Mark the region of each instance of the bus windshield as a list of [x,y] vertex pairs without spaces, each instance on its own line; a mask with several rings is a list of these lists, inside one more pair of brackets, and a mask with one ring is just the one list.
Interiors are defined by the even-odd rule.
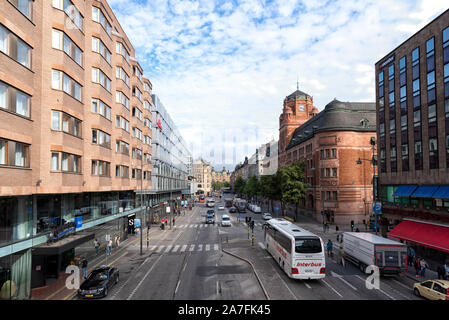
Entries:
[[319,238],[311,237],[295,237],[295,252],[298,253],[318,253],[322,252],[322,250],[321,243]]

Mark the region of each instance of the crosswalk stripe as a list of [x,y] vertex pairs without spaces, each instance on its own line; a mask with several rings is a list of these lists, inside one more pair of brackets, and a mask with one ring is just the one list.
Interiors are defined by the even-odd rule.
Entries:
[[194,226],[195,228],[199,226],[197,225],[196,223]]
[[195,226],[192,224],[188,227],[193,228]]
[[205,247],[205,251],[209,251],[210,250],[210,246],[208,243]]
[[199,227],[202,228],[203,226],[203,224],[200,224]]
[[183,245],[181,249],[181,252],[184,252],[186,250],[187,246],[188,245]]
[[155,252],[159,252],[158,253],[162,251],[162,249],[166,246],[163,245],[161,246],[159,246],[158,250]]
[[178,248],[179,250],[180,245],[176,245],[173,249],[172,252],[177,252]]
[[199,244],[198,247],[199,247],[197,251],[202,251],[202,249],[203,245],[201,244]]
[[153,250],[158,246],[154,245],[150,247],[150,250]]
[[190,247],[189,251],[193,251],[195,246],[193,243]]
[[208,224],[205,224],[204,226],[205,228],[208,227]]
[[165,251],[165,253],[169,252],[171,250],[172,246],[173,245],[168,245]]
[[214,249],[216,252],[219,248],[218,244],[214,244]]

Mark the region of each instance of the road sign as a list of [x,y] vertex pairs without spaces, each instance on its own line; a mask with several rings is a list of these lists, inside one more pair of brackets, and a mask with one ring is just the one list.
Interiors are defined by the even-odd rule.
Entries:
[[373,208],[373,213],[378,214],[380,214],[382,210],[382,203],[380,202],[375,202],[373,205],[372,210]]
[[139,228],[141,225],[140,219],[135,219],[134,222],[134,226],[135,228]]
[[277,204],[275,207],[276,212],[277,211],[279,210],[279,206]]
[[170,207],[166,207],[166,213],[170,213]]
[[105,237],[106,242],[109,242],[111,237],[109,234],[106,234]]

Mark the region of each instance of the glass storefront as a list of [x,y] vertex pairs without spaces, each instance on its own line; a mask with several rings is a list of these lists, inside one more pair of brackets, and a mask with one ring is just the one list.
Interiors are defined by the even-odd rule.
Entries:
[[30,296],[31,272],[31,248],[2,258],[0,258],[0,300],[19,299],[28,299]]
[[0,246],[9,243],[25,239],[31,237],[32,231],[33,214],[32,205],[32,196],[24,196],[22,197],[4,197],[0,198]]

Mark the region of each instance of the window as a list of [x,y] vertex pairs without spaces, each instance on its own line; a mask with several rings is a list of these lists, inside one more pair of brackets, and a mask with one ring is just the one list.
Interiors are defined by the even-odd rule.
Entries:
[[149,127],[147,128],[151,129],[151,122],[148,118],[144,118],[144,126]]
[[120,91],[116,91],[116,102],[121,104],[129,110],[129,99],[124,93]]
[[391,119],[390,122],[390,134],[394,134],[395,132],[395,119]]
[[133,67],[133,72],[136,77],[141,81],[142,81],[142,73],[138,67],[134,66]]
[[105,75],[101,69],[96,68],[92,68],[92,81],[101,85],[102,86],[109,92],[111,91],[111,80]]
[[438,142],[437,138],[429,138],[429,168],[432,169],[437,169],[438,167]]
[[407,115],[402,115],[401,118],[401,131],[406,131],[407,129]]
[[[60,152],[52,151],[52,163],[51,170],[54,171],[58,171],[76,173],[81,173],[81,156],[76,155],[63,152]],[[61,160],[61,163],[59,163],[59,160]]]
[[133,86],[132,91],[133,96],[136,96],[141,102],[142,100],[142,94],[140,90],[135,86]]
[[119,153],[124,154],[129,156],[129,144],[123,141],[119,140],[117,140],[116,143],[116,152]]
[[29,118],[31,117],[31,96],[7,84],[0,81],[0,108],[4,109],[16,114]]
[[385,124],[383,123],[382,122],[379,126],[379,134],[380,136],[384,136],[385,134]]
[[10,3],[14,6],[24,15],[29,19],[32,20],[33,4],[34,1],[32,0],[9,0]]
[[401,154],[404,159],[405,156],[408,157],[408,144],[405,144],[401,145]]
[[129,121],[124,118],[121,116],[116,116],[116,127],[124,130],[129,133]]
[[133,107],[132,112],[132,116],[136,117],[140,120],[142,121],[142,116],[143,116],[142,112],[138,109],[139,108]]
[[415,144],[415,154],[421,153],[422,152],[421,145],[421,141],[416,141]]
[[140,160],[142,157],[142,150],[136,148],[132,148],[132,158],[135,158]]
[[330,168],[326,168],[326,177],[330,177]]
[[124,45],[120,42],[116,42],[116,53],[122,55],[129,64],[129,54],[127,50]]
[[337,168],[332,168],[332,175],[333,177],[337,177]]
[[400,101],[402,102],[406,101],[406,86],[402,86],[400,89]]
[[52,110],[51,122],[52,126],[52,130],[58,131],[62,131],[80,138],[82,137],[81,132],[82,125],[82,121],[64,112]]
[[144,83],[144,91],[145,91],[150,94],[151,94],[151,90],[149,84],[145,82]]
[[101,145],[102,146],[107,148],[111,148],[110,141],[110,135],[100,130],[96,129],[92,129],[92,143]]
[[91,173],[93,175],[103,176],[106,177],[110,177],[110,163],[105,161],[97,160],[92,160],[92,164]]
[[0,24],[0,51],[7,55],[14,60],[26,67],[31,69],[31,64],[32,48],[22,40],[16,36],[16,35]]
[[333,200],[336,201],[338,201],[338,195],[337,191],[332,191],[333,196]]
[[52,70],[52,88],[57,90],[61,90],[68,94],[74,98],[81,102],[82,96],[82,86],[77,82],[70,77],[65,73],[59,70]]
[[144,108],[148,110],[150,110],[150,103],[149,102],[145,100],[144,103]]
[[129,178],[129,167],[121,165],[117,165],[119,166],[116,166],[116,177],[123,178]]
[[383,97],[384,95],[384,75],[383,71],[378,74],[378,83],[379,97]]
[[130,79],[128,75],[124,70],[122,67],[116,66],[116,78],[121,79],[129,88],[129,79]]
[[70,57],[79,65],[82,66],[82,52],[80,48],[62,31],[53,28],[52,33],[52,47],[55,49],[62,50]]
[[0,139],[0,165],[29,168],[30,166],[30,145],[10,140]]
[[139,169],[134,169],[133,167],[132,172],[132,177],[133,179],[137,179],[140,180],[141,178],[141,170]]
[[395,104],[395,92],[393,91],[389,93],[389,103],[390,107],[393,107]]
[[436,105],[434,104],[429,106],[428,107],[428,122],[431,123],[436,122]]
[[64,11],[69,18],[71,19],[74,24],[79,30],[83,30],[83,17],[80,13],[76,6],[69,0],[52,0],[53,4],[53,7]]
[[324,150],[320,150],[320,159],[324,159]]
[[92,20],[96,22],[101,24],[103,28],[110,37],[112,32],[111,28],[111,24],[108,21],[100,8],[93,6],[92,9]]
[[420,127],[421,125],[421,114],[420,110],[416,110],[418,111],[414,111],[414,127]]
[[99,53],[110,65],[111,63],[111,53],[102,41],[101,39],[94,37],[92,37],[92,51]]
[[92,112],[97,113],[101,115],[106,118],[106,119],[111,120],[111,108],[101,100],[99,99],[93,98],[92,101]]
[[135,127],[133,127],[132,130],[132,136],[138,138],[136,139],[142,140],[142,131],[139,129]]
[[330,150],[328,149],[325,150],[326,154],[326,158],[330,158]]

